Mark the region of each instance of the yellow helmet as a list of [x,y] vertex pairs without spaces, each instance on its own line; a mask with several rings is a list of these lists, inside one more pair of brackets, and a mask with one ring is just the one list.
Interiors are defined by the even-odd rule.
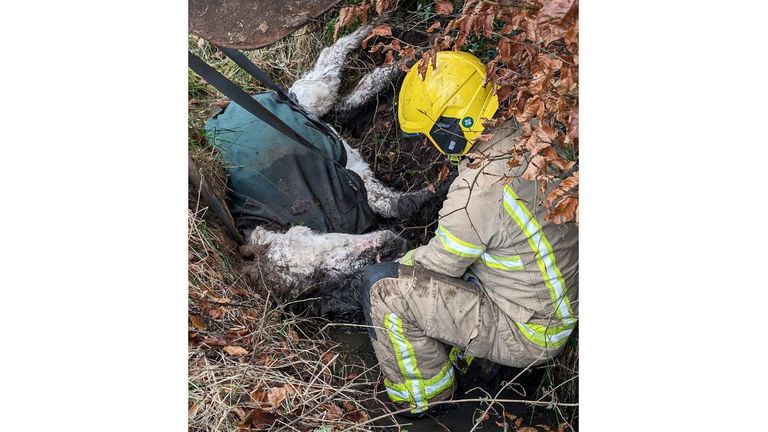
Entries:
[[429,64],[423,81],[418,73],[418,64],[413,66],[406,75],[399,94],[398,117],[400,128],[407,134],[421,134],[427,137],[439,151],[454,160],[467,153],[475,140],[479,137],[484,129],[481,118],[491,118],[497,111],[499,104],[492,84],[482,86],[485,79],[485,66],[477,57],[465,52],[441,51],[436,54],[436,70]]

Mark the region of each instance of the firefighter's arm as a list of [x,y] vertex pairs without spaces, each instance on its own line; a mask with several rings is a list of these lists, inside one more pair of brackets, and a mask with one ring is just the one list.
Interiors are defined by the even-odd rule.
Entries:
[[441,209],[435,236],[425,245],[407,252],[400,260],[401,264],[410,265],[417,264],[431,271],[453,277],[461,277],[471,265],[480,258],[484,252],[487,241],[483,240],[484,234],[480,231],[485,224],[476,219],[479,215],[478,207],[482,207],[484,188],[478,187],[470,187],[468,181],[459,178],[451,187]]

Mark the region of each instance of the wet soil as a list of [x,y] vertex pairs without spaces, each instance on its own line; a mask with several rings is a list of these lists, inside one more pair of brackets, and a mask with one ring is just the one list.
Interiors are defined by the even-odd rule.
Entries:
[[[489,406],[480,402],[462,402],[456,408],[434,415],[430,415],[417,419],[412,419],[399,416],[389,417],[376,422],[375,426],[392,428],[398,426],[411,432],[443,431],[464,432],[471,430],[476,423],[480,423],[476,430],[489,431],[505,431],[525,427],[536,427],[536,425],[545,425],[553,430],[557,428],[558,421],[554,411],[545,407],[532,407],[519,403],[495,404],[488,412],[488,417],[484,419],[485,410]],[[486,397],[487,394],[495,395],[505,382],[517,376],[515,389],[510,387],[500,393],[498,399],[528,400],[535,399],[543,379],[543,369],[537,369],[524,372],[515,368],[501,367],[497,375],[488,382],[484,381],[477,371],[470,368],[466,375],[458,376],[459,387],[453,399],[474,399]],[[328,334],[334,341],[339,343],[344,355],[362,360],[367,368],[375,366],[378,362],[366,331],[359,328],[334,327]],[[369,414],[372,419],[386,413],[380,406],[370,406]],[[383,384],[379,384],[379,394],[386,398],[384,391]],[[547,430],[539,426],[536,430]]]

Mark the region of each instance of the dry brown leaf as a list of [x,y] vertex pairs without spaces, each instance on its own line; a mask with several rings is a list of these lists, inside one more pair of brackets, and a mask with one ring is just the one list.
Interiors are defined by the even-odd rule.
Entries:
[[[430,60],[434,63],[435,59],[435,52],[434,48],[424,52],[418,66],[418,72],[422,79],[424,80]],[[433,67],[434,69],[434,64]]]
[[224,313],[224,310],[220,307],[216,307],[218,308],[213,308],[208,310],[207,313],[208,317],[212,319],[216,320],[222,317]]
[[541,105],[540,97],[537,95],[529,99],[526,103],[525,108],[522,113],[518,116],[516,116],[516,120],[521,123],[526,122],[535,116]]
[[359,5],[347,7],[340,9],[338,20],[334,28],[333,40],[336,41],[338,37],[338,34],[341,29],[350,25],[358,18],[362,24],[366,24],[368,17],[368,10],[370,6],[370,3],[364,3]]
[[477,142],[485,143],[489,141],[493,136],[493,133],[485,133],[487,134],[481,134],[477,139],[476,138]]
[[506,163],[509,168],[512,169],[520,166],[521,164],[518,158],[517,157],[513,157]]
[[225,346],[223,349],[226,353],[232,356],[240,356],[247,355],[248,351],[241,347],[237,346]]
[[220,337],[210,337],[202,340],[201,343],[212,347],[215,346],[223,346],[227,345],[227,341]]
[[321,362],[326,365],[333,365],[331,364],[335,362],[337,356],[332,352],[328,351],[321,356]]
[[392,8],[392,6],[395,4],[395,0],[376,0],[376,5],[375,9],[378,15],[380,16],[386,11]]
[[278,408],[286,398],[287,394],[285,387],[274,387],[269,389],[267,396],[268,401],[273,410]]
[[274,414],[270,413],[259,408],[252,409],[243,421],[243,425],[246,426],[250,425],[258,429],[265,429],[269,428],[273,425],[277,418]]
[[207,326],[205,322],[204,318],[194,315],[190,315],[190,321],[193,326],[199,330],[203,331],[207,330]]
[[[537,428],[533,427],[525,427],[521,428],[520,428],[515,432],[539,432]],[[519,420],[521,420],[520,418]]]
[[435,12],[437,15],[444,16],[449,15],[453,13],[454,6],[452,1],[440,0],[435,0]]
[[426,188],[429,192],[434,193],[436,193],[436,189],[433,183],[430,183]]
[[326,408],[327,415],[326,419],[331,420],[336,420],[342,418],[344,414],[342,410],[337,405],[332,402],[330,402],[323,406]]
[[442,27],[440,21],[435,21],[426,31],[427,33],[431,33],[436,30]]
[[346,419],[358,424],[363,423],[369,420],[369,417],[365,411],[361,409],[357,409],[348,413],[344,417]]
[[538,424],[535,426],[545,432],[547,432],[551,431],[551,430],[550,426],[542,424]]
[[579,172],[577,171],[567,178],[561,181],[550,193],[547,197],[546,201],[549,206],[553,205],[557,199],[568,194],[572,194],[574,190],[579,184]]
[[393,51],[387,51],[386,55],[385,53],[385,58],[383,62],[383,64],[392,64],[394,61]]
[[522,175],[522,178],[529,180],[535,180],[541,175],[546,174],[546,169],[547,163],[545,158],[541,155],[537,155],[532,158]]
[[504,411],[503,415],[508,419],[511,421],[514,421],[517,417],[517,416],[508,412]]
[[548,219],[553,221],[556,224],[565,223],[563,222],[578,220],[577,214],[578,208],[578,199],[571,196],[567,196],[561,200],[559,204],[554,208],[551,215]]
[[448,177],[450,173],[450,169],[446,166],[442,166],[438,174],[438,182],[441,183],[445,181]]
[[518,417],[515,421],[515,427],[519,428],[522,423],[523,420],[522,417]]
[[392,37],[392,32],[390,24],[383,24],[377,26],[373,28],[371,32],[361,43],[361,48],[365,49],[369,40],[373,38],[378,36],[385,37]]

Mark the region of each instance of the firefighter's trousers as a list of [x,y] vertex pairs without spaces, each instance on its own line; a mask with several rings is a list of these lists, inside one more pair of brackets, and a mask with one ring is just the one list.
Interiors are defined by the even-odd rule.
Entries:
[[453,363],[457,355],[486,358],[496,363],[519,367],[540,363],[545,360],[541,353],[530,349],[530,344],[515,329],[514,323],[498,310],[478,286],[468,281],[438,274],[422,268],[384,262],[367,268],[363,280],[363,305],[373,345],[384,375],[387,393],[392,401],[410,406],[413,413],[424,411],[428,403],[450,398],[456,386]]

